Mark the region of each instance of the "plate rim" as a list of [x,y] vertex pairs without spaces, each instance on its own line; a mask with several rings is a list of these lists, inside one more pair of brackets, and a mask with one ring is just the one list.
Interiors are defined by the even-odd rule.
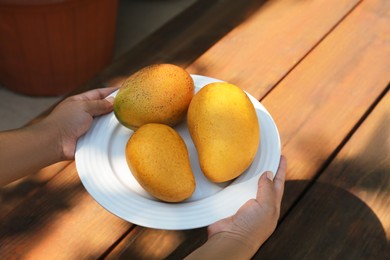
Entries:
[[[112,112],[94,119],[93,125],[85,135],[84,135],[77,141],[75,157],[77,172],[82,183],[87,191],[97,203],[114,215],[134,224],[146,227],[169,230],[181,230],[197,228],[206,226],[220,219],[233,214],[245,201],[240,200],[228,214],[215,214],[213,221],[208,220],[198,221],[198,223],[187,223],[179,222],[175,224],[167,224],[166,222],[162,225],[153,221],[150,221],[146,218],[141,218],[134,216],[129,216],[122,212],[121,205],[111,205],[107,204],[107,198],[103,197],[104,193],[100,192],[100,195],[94,188],[93,180],[87,178],[85,171],[91,170],[82,162],[84,150],[83,145],[87,137],[91,136],[100,122],[104,122],[108,124],[113,120],[116,120],[116,123],[119,124]],[[169,207],[178,210],[188,210],[183,205],[187,204],[196,207],[202,206],[202,201],[210,199],[210,197],[191,202],[177,203],[174,204],[157,201],[148,200],[137,194],[130,202],[137,204],[141,203],[153,204],[156,210],[158,205],[171,206]],[[273,133],[276,138],[276,152],[279,158],[273,158],[277,161],[277,165],[279,165],[281,150],[280,136],[276,125],[271,115],[261,103],[247,92],[245,92],[254,104],[257,114],[257,109],[261,109],[268,117],[272,121]],[[234,186],[249,189],[248,193],[245,197],[246,200],[253,198],[257,191],[257,181],[262,172],[260,172],[255,174],[257,177],[254,185],[253,177],[237,185],[230,185],[222,190],[230,189],[228,190],[239,188]],[[209,82],[222,82],[222,80],[205,76],[194,74],[191,75],[195,82],[204,81]],[[225,195],[221,191],[211,197]],[[275,175],[277,169],[278,168],[270,169]],[[110,96],[115,96],[118,90],[109,95]],[[206,85],[204,83],[199,89]],[[105,157],[108,161],[108,156]],[[127,201],[125,204],[128,205]]]

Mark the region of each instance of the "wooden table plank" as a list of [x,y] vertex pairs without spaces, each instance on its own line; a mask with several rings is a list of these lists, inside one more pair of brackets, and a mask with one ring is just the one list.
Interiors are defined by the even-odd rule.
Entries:
[[319,1],[269,1],[255,12],[248,20],[241,24],[187,68],[192,73],[215,77],[236,84],[260,100],[267,93],[295,67],[338,23],[358,4],[358,0],[339,1],[335,0],[321,0]]
[[[350,134],[369,108],[382,93],[390,79],[390,46],[387,41],[390,34],[389,19],[390,1],[381,0],[366,0],[346,19],[293,70],[291,74],[282,81],[262,102],[274,118],[279,128],[283,147],[283,153],[289,158],[289,165],[288,180],[310,180],[316,175],[343,143],[344,138]],[[287,189],[284,210],[289,208],[301,190]]]
[[[197,14],[201,17],[185,27],[175,19],[175,24],[163,28],[161,32],[153,36],[130,53],[84,87],[87,88],[96,87],[108,80],[112,80],[114,76],[119,76],[137,68],[134,64],[142,59],[143,64],[160,60],[166,62],[173,61],[180,64],[187,64],[194,59],[207,48],[249,15],[262,6],[263,1],[249,1],[241,2],[225,0],[207,10],[203,10],[204,14],[200,16],[200,7],[205,5],[205,1],[196,7]],[[32,256],[50,244],[51,252],[61,256],[72,256],[68,248],[79,248],[88,244],[89,237],[96,237],[101,239],[103,230],[99,228],[107,218],[121,227],[107,237],[105,247],[100,244],[83,252],[90,254],[104,254],[104,250],[108,249],[111,242],[118,238],[128,230],[128,226],[121,222],[117,223],[115,218],[101,212],[101,218],[89,219],[90,214],[84,210],[77,211],[79,204],[67,205],[67,209],[76,213],[53,220],[46,218],[35,229],[44,230],[47,235],[43,236],[41,232],[32,233],[21,240],[22,236],[5,237],[1,236],[8,244],[7,249],[1,252],[15,253],[21,245],[25,246],[25,250]],[[39,208],[43,205],[53,211],[56,204],[60,204],[64,201],[55,202],[47,197],[47,189],[61,191],[60,183],[68,178],[68,172],[64,171],[51,183],[40,192],[25,201],[25,203],[2,220],[3,225],[18,225],[18,221],[9,222],[22,211],[25,205],[33,205],[32,201],[44,201],[37,205],[37,209],[28,216],[29,219],[38,219],[37,215],[41,216],[43,211]],[[338,5],[331,13],[332,19],[328,20],[326,15],[321,16],[327,21],[326,26],[320,26],[317,32],[324,34],[347,13],[357,1],[346,1],[350,4]],[[82,191],[81,185],[79,189],[73,190],[70,195],[81,201],[88,201],[86,193]],[[86,239],[79,237],[75,239],[70,238],[75,230],[83,230],[89,234]],[[27,244],[29,240],[44,241],[37,244],[33,251],[29,252]],[[88,227],[98,227],[90,230],[82,227],[83,221],[79,223],[71,219],[88,221]],[[173,34],[172,30],[182,32],[170,40],[164,33]],[[312,12],[312,8],[295,10],[294,15],[301,16],[300,11]],[[160,47],[158,54],[149,55],[153,47]],[[57,228],[63,225],[60,238],[53,236],[59,232]],[[189,14],[187,14],[178,18],[182,23]],[[311,39],[313,45],[320,36],[316,36]],[[98,206],[90,202],[94,212]],[[30,228],[30,226],[22,223],[21,228]],[[73,182],[78,178],[73,172]],[[284,18],[284,23],[288,25],[288,19]],[[199,30],[207,26],[209,30]],[[270,8],[268,14],[275,10]],[[182,33],[188,29],[190,33]],[[169,39],[166,43],[161,39]],[[88,209],[88,203],[83,206]],[[311,28],[316,28],[317,23]],[[47,204],[53,203],[52,207]],[[49,212],[45,212],[50,216]]]
[[92,88],[108,86],[111,82],[128,76],[143,67],[151,64],[160,63],[172,63],[184,67],[191,63],[214,44],[220,40],[226,34],[249,17],[254,12],[266,2],[265,0],[221,0],[217,1],[199,0],[194,4],[137,45],[117,60],[85,85],[77,89],[74,93],[78,93]]
[[[390,70],[389,47],[386,43],[386,38],[389,34],[388,19],[385,15],[389,5],[384,1],[366,1],[349,16],[291,72],[263,101],[265,105],[276,120],[282,137],[283,151],[287,156],[290,163],[288,176],[290,180],[312,179],[343,142],[344,138],[353,130],[361,118],[375,101],[380,96],[389,80]],[[309,182],[302,185],[287,186],[286,194],[283,206],[283,213],[287,210],[306,188]],[[225,67],[229,67],[231,63],[226,63]],[[228,48],[224,47],[225,52],[228,53]],[[132,246],[130,250],[138,250]],[[196,67],[197,62],[190,67]],[[189,243],[189,247],[194,245]]]
[[44,256],[49,259],[77,259],[98,258],[130,229],[131,225],[108,212],[92,199],[80,182],[73,162],[59,173],[36,193],[28,198],[6,216],[1,218],[0,227],[0,259],[7,259],[13,257],[27,259],[40,259]]
[[[233,50],[236,46],[235,42],[231,42],[230,37],[234,37],[229,34],[227,37],[229,40],[225,45],[225,37],[221,42],[216,45],[208,52],[199,59],[193,64],[189,68],[193,72],[197,73],[205,71],[199,70],[198,63],[201,64],[207,63],[209,61],[207,57],[209,52],[215,53],[219,53],[219,60],[215,54],[216,63],[220,61],[225,65],[224,69],[227,77],[229,77],[228,72],[231,67],[235,68],[235,65],[230,65],[233,63],[229,62],[223,63],[226,59],[230,61],[230,56],[224,59],[222,53],[229,53],[229,48]],[[306,84],[296,84],[300,87],[292,90],[290,86],[294,86],[295,82],[288,87],[284,86],[282,82],[283,93],[284,92],[288,93],[283,96],[274,98],[273,93],[266,97],[264,101],[272,100],[269,102],[277,104],[282,103],[286,99],[286,95],[290,96],[293,95],[300,99],[299,93],[300,89],[305,90],[309,93],[312,91],[316,92],[321,90],[317,90],[310,85]],[[124,242],[121,244],[127,248],[123,250],[119,250],[123,255],[132,254],[142,254],[143,250],[142,246],[137,248],[137,244],[132,245],[134,241],[131,235],[129,235],[126,242]],[[190,241],[184,242],[180,242],[181,246],[179,250],[176,250],[176,255],[179,255],[179,258],[184,256],[186,254],[183,252],[189,252],[189,249],[193,249],[200,245],[201,241],[198,240],[197,242],[189,240]],[[372,96],[370,96],[366,99],[366,103],[360,101],[355,99],[350,96],[346,96],[347,99],[354,99],[350,102],[354,104],[353,100],[357,101],[354,107],[363,105],[366,110],[369,106],[371,101],[383,90],[383,86],[381,86],[376,89],[376,92],[374,87]],[[243,47],[249,49],[253,50],[253,55],[256,56],[255,53],[261,53],[262,49],[256,47],[255,38],[251,38],[251,41],[247,40],[247,45]],[[323,113],[321,106],[317,106],[316,108],[311,111],[314,118],[318,114]],[[337,104],[330,103],[328,106],[330,107],[335,105],[334,110],[338,111],[339,109],[343,109],[344,105],[342,101],[340,104],[333,102]],[[336,149],[339,143],[331,143],[329,147],[331,148],[327,154],[329,156],[335,148]],[[358,118],[352,118],[348,125],[349,126],[349,130],[353,128]],[[261,79],[261,73],[257,74],[256,72],[251,79],[254,82]],[[289,110],[285,107],[283,110],[275,111],[276,115],[283,115]],[[247,26],[253,30],[254,25],[243,24],[244,29],[240,28],[243,30],[244,34],[248,33],[246,30]],[[299,195],[303,191],[303,186],[301,190],[296,190],[293,195],[295,200]],[[331,85],[331,92],[333,88],[334,94],[338,94],[339,89],[336,85]],[[319,77],[321,79],[325,76],[317,72],[317,74],[313,73],[313,75],[318,81]],[[240,38],[239,31],[234,30],[232,33],[236,38]],[[282,127],[282,131],[291,127],[290,125],[281,123]],[[290,116],[297,118],[301,117],[301,112],[298,112]],[[339,128],[339,125],[335,124],[332,129],[327,129],[327,131],[333,131]],[[329,48],[333,48],[333,43],[325,44],[325,49]],[[346,133],[341,132],[339,135],[339,139],[342,139]],[[214,71],[211,64],[209,67],[212,72],[218,73],[219,70]],[[246,57],[244,56],[240,62],[241,64],[245,63]],[[115,259],[120,254],[114,254],[110,256]],[[363,88],[367,90],[370,89],[371,91],[371,86],[368,85]],[[339,79],[332,74],[333,80],[337,80]],[[311,123],[307,125],[313,130],[313,126]],[[246,23],[255,23],[255,20],[251,20]],[[353,38],[349,41],[354,42],[357,38]],[[336,57],[331,61],[337,63]],[[315,176],[315,171],[311,172],[312,176]],[[218,49],[219,45],[223,51],[219,51]],[[309,56],[313,54],[317,51],[315,49]],[[313,66],[317,66],[319,64],[315,64],[309,63]],[[296,104],[292,102],[289,104],[295,106]],[[292,139],[295,137],[291,136],[287,139]],[[321,59],[316,62],[321,64]],[[300,15],[302,15],[302,12],[296,12]],[[344,59],[350,59],[349,55]],[[295,78],[300,78],[299,73],[298,76],[299,77],[293,76]],[[306,109],[303,107],[297,107],[301,109]],[[135,229],[142,229],[140,226]],[[154,248],[150,248],[151,251],[154,251]],[[350,53],[350,55],[355,55],[355,53]],[[180,256],[180,250],[182,250],[182,254]],[[252,94],[254,92],[249,89],[249,90]],[[353,113],[352,111],[348,111],[348,113]],[[269,10],[276,11],[273,9],[267,9]],[[284,140],[287,144],[289,141]],[[259,21],[264,22],[260,18]],[[342,124],[342,121],[337,123]],[[365,112],[362,111],[360,115]],[[324,90],[329,92],[329,87],[328,90]],[[295,44],[294,40],[292,44]],[[253,68],[252,71],[256,71]],[[243,80],[238,82],[244,82]],[[363,96],[361,99],[365,99]],[[321,147],[317,147],[318,150]],[[306,61],[304,59],[303,63]],[[341,96],[343,93],[341,91]],[[316,100],[311,100],[314,102]],[[332,113],[334,111],[329,111]],[[171,247],[173,245],[168,245]],[[273,115],[273,112],[270,113]],[[318,154],[318,151],[315,152]],[[206,59],[206,63],[204,59]],[[210,71],[204,70],[208,72]],[[324,157],[325,159],[328,157]],[[186,245],[182,244],[186,243]],[[312,11],[311,9],[308,10]],[[138,232],[142,233],[141,231]]]
[[[81,185],[76,174],[73,163],[46,185],[40,186],[40,191],[36,193],[36,186],[29,192],[34,195],[11,203],[1,216],[0,245],[7,245],[0,248],[0,258],[14,256],[35,258],[44,253],[45,257],[68,258],[78,257],[83,258],[105,255],[105,251],[111,248],[113,244],[131,229],[131,225],[110,214],[97,205],[85,191]],[[264,1],[246,0],[239,2],[231,0],[223,0],[218,2],[202,1],[198,2],[137,46],[85,85],[70,94],[78,93],[93,88],[110,85],[140,68],[151,63],[162,62],[172,62],[178,64],[188,64],[239,23],[258,7],[262,5]],[[207,26],[211,30],[201,30]],[[25,212],[26,208],[30,208],[30,212]],[[72,182],[71,187],[61,187],[70,186],[68,182]],[[72,201],[68,202],[71,197]]]
[[[288,178],[299,178],[300,165],[299,158],[304,165],[302,175],[306,178],[312,178],[320,167],[342,142],[344,138],[354,127],[361,117],[383,90],[383,84],[388,74],[388,50],[385,39],[379,36],[389,34],[385,27],[386,15],[380,13],[388,8],[375,1],[365,1],[372,4],[366,5],[354,16],[355,11],[290,73],[263,101],[276,119],[281,132],[284,149],[293,165]],[[0,244],[6,246],[0,248],[0,255],[21,254],[36,258],[43,253],[48,257],[52,255],[61,258],[84,258],[101,256],[129,231],[130,225],[108,213],[93,201],[78,181],[78,177],[72,164],[54,178],[40,191],[10,213],[5,219],[1,219]],[[174,235],[173,243],[168,243],[160,250],[165,254],[179,256],[188,251],[188,247],[193,241],[176,232],[155,231],[135,228],[127,238],[136,240],[122,240],[121,244],[131,249],[131,253],[142,256],[142,242],[143,237],[152,234],[162,241],[167,237]],[[330,126],[318,129],[315,125],[322,120],[309,120],[308,111],[315,117],[328,119]],[[206,54],[190,67],[198,72],[208,59]],[[252,93],[256,87],[255,82],[261,82],[262,73],[250,78]],[[295,147],[299,140],[308,140],[304,147],[314,145],[316,149],[301,150],[301,146]],[[311,128],[311,134],[318,132],[327,139],[317,141],[319,135],[307,135],[306,128]],[[246,79],[227,75],[226,80],[237,79],[236,84],[244,83]],[[317,153],[316,161],[320,166],[311,163],[310,153]],[[302,100],[301,95],[319,99],[318,103],[312,100]],[[303,189],[291,189],[297,198]],[[369,33],[370,38],[363,39],[357,36]],[[119,255],[126,255],[126,251],[118,247]],[[318,66],[325,71],[318,72],[311,66]],[[154,244],[147,249],[157,251],[158,247]],[[30,207],[35,209],[26,214],[25,207]],[[337,6],[339,2],[325,1],[331,5]],[[236,64],[227,63],[225,65],[235,69]],[[230,57],[221,54],[221,62]],[[181,240],[184,244],[172,252]],[[238,46],[231,42],[230,48],[234,50]],[[350,11],[344,8],[345,14],[339,13],[341,18]],[[358,30],[352,27],[353,22],[359,25]],[[241,66],[245,65],[246,59],[240,59]],[[254,53],[264,53],[254,47]],[[360,89],[355,89],[352,84],[358,84]],[[330,101],[324,100],[323,95],[329,97]],[[297,56],[299,60],[307,54],[303,52],[301,57]],[[218,44],[209,51],[216,51]],[[20,225],[20,229],[9,229]],[[254,72],[258,71],[253,67],[249,67]],[[308,2],[300,1],[301,6]],[[119,72],[114,69],[111,75]],[[319,16],[323,10],[318,8]],[[239,33],[233,30],[232,35]],[[343,34],[351,35],[342,38]],[[362,52],[368,55],[357,55]],[[354,62],[357,68],[351,67]],[[341,40],[341,48],[337,43]],[[348,118],[345,126],[344,118]],[[22,230],[30,230],[23,234]],[[75,238],[74,234],[82,234]],[[315,78],[307,80],[308,76]],[[335,114],[335,119],[329,116]],[[296,11],[296,15],[303,15]],[[251,41],[257,39],[250,37]],[[223,72],[228,74],[228,69]]]
[[[261,249],[255,259],[390,259],[390,253],[390,134],[390,92],[384,98],[347,143],[314,185],[310,189],[288,215],[268,242]],[[301,180],[288,183],[289,186],[295,185],[299,186],[308,181]]]
[[0,202],[1,208],[0,215],[0,219],[4,218],[8,214],[14,209],[20,205],[24,200],[29,197],[36,193],[39,189],[49,181],[58,173],[71,163],[69,161],[64,161],[49,166],[42,169],[36,173],[14,182],[6,186],[0,188]]
[[178,231],[141,228],[134,228],[132,232],[127,235],[110,254],[108,254],[106,259],[182,259],[184,255],[187,255],[207,240],[207,231],[203,228],[194,230]]
[[389,84],[387,94],[369,117],[357,131],[331,164],[321,176],[318,182],[326,183],[345,190],[354,195],[366,204],[373,212],[380,222],[386,235],[388,241],[390,241],[390,101]]

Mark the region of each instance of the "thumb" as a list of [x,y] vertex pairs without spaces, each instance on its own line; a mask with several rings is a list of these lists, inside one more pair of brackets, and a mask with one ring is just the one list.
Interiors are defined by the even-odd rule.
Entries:
[[105,99],[87,101],[86,104],[86,112],[90,114],[92,116],[97,116],[105,114],[111,112],[113,109],[113,105],[114,99],[113,97],[109,97]]
[[272,182],[273,177],[273,173],[270,171],[265,171],[260,177],[258,183],[258,189],[256,198],[260,203],[265,202],[272,200],[273,194],[274,193],[273,189],[273,180]]

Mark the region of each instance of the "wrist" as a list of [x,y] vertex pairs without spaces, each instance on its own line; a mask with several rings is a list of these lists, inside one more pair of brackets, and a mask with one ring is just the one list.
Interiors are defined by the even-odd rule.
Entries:
[[260,243],[253,238],[247,237],[231,232],[226,231],[222,231],[213,235],[213,236],[209,238],[209,240],[214,241],[219,244],[224,244],[229,245],[236,250],[241,252],[245,252],[245,254],[240,254],[243,255],[247,255],[250,257],[254,255],[257,251],[262,243]]
[[255,243],[252,243],[249,238],[244,238],[236,234],[224,231],[215,234],[208,239],[205,244],[196,250],[185,259],[250,259],[257,252],[258,248]]
[[58,162],[66,159],[66,157],[63,148],[63,140],[60,127],[55,121],[49,118],[45,118],[40,122],[32,126],[37,130],[37,135],[42,136],[41,140],[42,144],[45,144],[45,149],[51,153],[51,157],[53,162]]

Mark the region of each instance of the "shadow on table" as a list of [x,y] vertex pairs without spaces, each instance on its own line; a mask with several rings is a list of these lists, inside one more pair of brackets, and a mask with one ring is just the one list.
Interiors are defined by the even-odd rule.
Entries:
[[[257,253],[254,259],[389,259],[390,246],[386,236],[386,232],[379,218],[369,206],[356,196],[346,190],[349,189],[360,189],[364,192],[374,192],[374,196],[384,196],[380,191],[388,192],[390,179],[388,164],[386,160],[389,154],[386,136],[380,133],[387,133],[388,128],[382,124],[380,128],[367,138],[367,144],[361,144],[362,153],[345,160],[334,161],[330,166],[326,168],[319,180],[314,183],[307,181],[287,181],[284,196],[284,208],[291,198],[297,198],[297,194],[303,194],[291,209],[287,211],[276,231]],[[2,216],[0,226],[0,256],[6,244],[12,243],[12,247],[23,248],[22,252],[29,252],[28,246],[33,246],[29,238],[36,238],[37,232],[43,232],[46,226],[53,221],[50,219],[70,210],[80,202],[76,200],[81,194],[86,192],[76,175],[68,178],[65,184],[55,189],[45,186],[24,201],[9,214]],[[173,250],[160,257],[171,259],[179,259],[184,257],[204,243],[207,238],[206,228],[193,230],[171,232],[181,240],[176,246],[172,243]],[[122,256],[135,256],[137,244],[133,248],[130,240],[128,250],[124,250]],[[16,188],[24,190],[26,186],[38,187],[43,184],[33,182],[27,182]],[[20,191],[8,192],[8,199],[19,199]],[[330,183],[337,183],[341,188],[319,181],[326,181]],[[370,165],[378,165],[374,169],[370,169]],[[65,172],[65,176],[71,176],[71,172]],[[385,116],[384,123],[389,118]],[[73,171],[70,166],[69,171]]]
[[[390,247],[386,234],[381,222],[372,210],[362,200],[345,190],[328,184],[316,183],[310,190],[288,214],[271,237],[259,250],[253,259],[381,259],[388,259]],[[207,232],[205,228],[191,231],[174,231],[183,233],[186,238],[183,243],[170,254],[166,259],[178,259],[184,257],[203,244],[207,239]],[[295,190],[302,190],[308,185],[308,181],[286,181],[285,197]],[[202,238],[195,240],[195,233]]]
[[[315,183],[308,192],[288,214],[268,241],[264,244],[256,255],[255,259],[366,259],[388,259],[389,245],[385,231],[380,221],[373,211],[361,200],[346,190],[328,184],[320,183]],[[307,186],[308,181],[288,181],[286,184],[286,191],[285,196],[288,196],[290,190],[303,189]]]
[[[390,129],[389,120],[389,115],[385,112],[381,117],[377,117],[376,121],[364,126],[360,127],[361,131],[354,131],[338,153],[335,159],[320,171],[321,175],[316,181],[287,181],[285,189],[282,214],[284,217],[275,233],[256,255],[256,259],[390,259],[389,233],[387,217],[390,200],[388,195],[390,187],[389,149],[390,139],[388,133]],[[304,147],[308,145],[305,140],[301,140]]]
[[[55,216],[72,208],[72,207],[75,202],[73,201],[75,194],[82,193],[84,189],[81,183],[73,183],[68,185],[64,185],[61,190],[52,190],[47,187],[40,187],[40,189],[37,193],[32,195],[31,199],[19,202],[21,193],[11,192],[4,193],[4,199],[17,201],[18,205],[11,210],[8,214],[1,217],[0,230],[0,245],[10,237],[24,236],[31,233],[32,235],[43,227]],[[27,187],[38,187],[42,185],[39,181],[27,180],[14,188],[19,192]],[[30,194],[26,194],[27,197]]]
[[[373,211],[361,200],[346,190],[327,184],[316,182],[287,215],[269,241],[259,251],[255,258],[264,259],[352,259],[370,258],[386,259],[386,254],[389,250],[389,246],[384,229],[380,221]],[[34,196],[34,200],[28,200],[10,214],[2,219],[0,231],[0,244],[5,245],[10,240],[18,240],[18,236],[25,238],[19,243],[32,246],[28,241],[23,240],[31,236],[35,238],[34,234],[41,231],[53,216],[72,208],[73,199],[76,194],[85,191],[80,183],[76,182],[65,186],[60,190],[44,189]],[[177,259],[186,256],[205,242],[207,238],[206,228],[182,231],[170,231],[174,233],[179,233],[182,242],[166,258],[171,259]],[[303,190],[308,185],[308,181],[286,181],[285,197],[289,196],[297,190]],[[129,250],[123,252],[122,256],[134,255],[134,248],[130,246]],[[25,207],[33,209],[29,212]],[[42,211],[36,211],[39,207]]]
[[263,0],[257,1],[250,0],[240,1],[229,0],[219,1],[203,1],[198,1],[191,7],[184,11],[168,22],[151,35],[116,60],[99,74],[84,85],[71,94],[79,93],[89,89],[100,87],[105,87],[109,81],[118,78],[125,78],[142,68],[149,65],[159,63],[170,63],[178,65],[184,68],[201,56],[205,52],[226,35],[260,9],[267,1]]

